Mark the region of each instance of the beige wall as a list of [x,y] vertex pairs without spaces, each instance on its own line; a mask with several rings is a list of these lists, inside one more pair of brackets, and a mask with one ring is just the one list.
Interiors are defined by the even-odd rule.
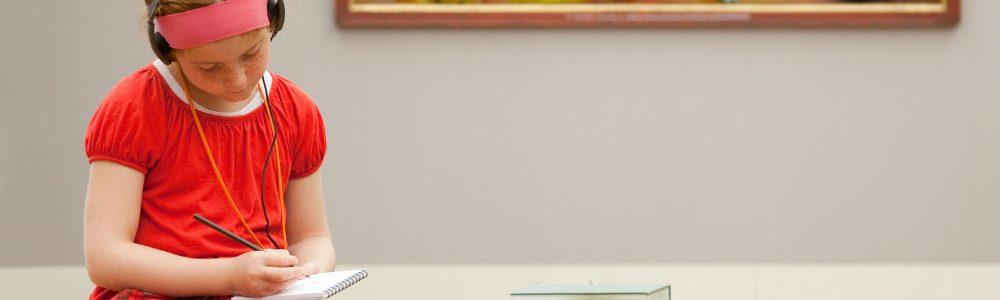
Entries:
[[[965,21],[958,29],[926,30],[340,30],[333,25],[331,0],[292,1],[289,23],[275,45],[272,70],[291,78],[314,96],[326,118],[331,145],[324,174],[330,220],[341,259],[346,263],[533,263],[848,262],[873,263],[1000,262],[1000,184],[1000,106],[996,70],[1000,68],[1000,1],[965,0]],[[115,82],[152,58],[138,27],[138,8],[123,1],[37,1],[0,1],[0,266],[82,263],[82,209],[87,167],[82,148],[84,126],[103,95]]]

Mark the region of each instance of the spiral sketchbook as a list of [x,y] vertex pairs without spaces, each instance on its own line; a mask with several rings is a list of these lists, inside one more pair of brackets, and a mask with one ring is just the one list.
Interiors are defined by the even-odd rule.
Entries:
[[252,298],[236,296],[231,299],[235,300],[255,299],[274,300],[283,299],[296,300],[319,300],[326,299],[340,292],[368,276],[366,270],[352,270],[346,271],[331,272],[315,274],[294,283],[277,294],[261,298]]

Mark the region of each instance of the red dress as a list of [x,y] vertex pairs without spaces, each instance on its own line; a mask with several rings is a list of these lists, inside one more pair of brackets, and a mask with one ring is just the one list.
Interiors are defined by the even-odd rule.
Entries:
[[[254,240],[229,206],[209,163],[188,105],[170,89],[164,76],[151,64],[126,77],[113,88],[92,117],[85,138],[85,150],[89,161],[108,160],[127,166],[145,174],[138,225],[134,242],[189,258],[210,258],[233,257],[246,252],[247,248],[192,218],[193,214],[198,213],[250,241]],[[268,248],[275,248],[265,234],[265,218],[260,206],[261,169],[272,135],[264,105],[242,116],[225,117],[197,111],[223,178],[241,213],[259,240]],[[310,175],[321,166],[326,149],[325,130],[320,112],[309,96],[288,80],[276,75],[269,75],[270,83],[268,94],[278,128],[278,142],[282,163],[281,186],[287,186],[288,180]],[[274,161],[272,156],[263,186],[271,236],[281,248],[285,245],[280,208],[278,202]],[[118,292],[96,286],[89,299],[112,299]]]

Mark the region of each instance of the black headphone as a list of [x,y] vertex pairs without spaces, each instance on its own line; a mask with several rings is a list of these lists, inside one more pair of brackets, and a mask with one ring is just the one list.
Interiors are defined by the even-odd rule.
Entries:
[[[160,0],[153,0],[147,8],[147,33],[150,44],[153,51],[160,60],[165,64],[169,64],[173,62],[173,58],[171,54],[172,49],[168,43],[159,32],[156,31],[154,22],[159,5]],[[283,0],[267,0],[267,8],[270,25],[272,29],[272,40],[283,27],[285,12]]]

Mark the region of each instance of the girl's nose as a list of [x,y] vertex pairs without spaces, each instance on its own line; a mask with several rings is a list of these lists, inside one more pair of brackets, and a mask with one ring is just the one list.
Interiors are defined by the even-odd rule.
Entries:
[[245,72],[244,68],[237,68],[234,72],[230,77],[230,80],[228,80],[229,86],[230,91],[242,91],[247,85],[247,81],[248,79]]

